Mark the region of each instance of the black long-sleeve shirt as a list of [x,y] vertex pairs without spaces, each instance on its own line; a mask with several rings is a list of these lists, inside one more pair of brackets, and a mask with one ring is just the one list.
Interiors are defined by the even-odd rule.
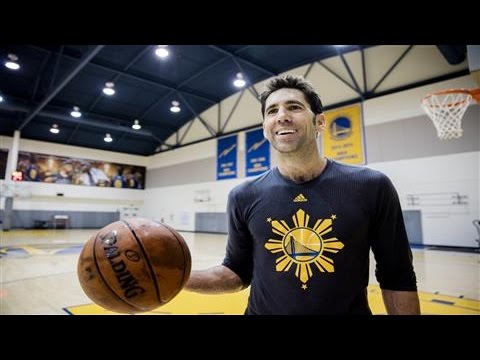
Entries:
[[239,185],[230,192],[228,202],[228,238],[227,251],[223,263],[241,277],[243,283],[252,284],[246,314],[371,314],[366,291],[369,279],[369,252],[371,247],[377,263],[376,276],[381,288],[391,290],[416,291],[416,279],[412,263],[412,258],[397,192],[388,177],[380,172],[364,167],[351,166],[328,160],[326,169],[315,179],[299,184],[284,178],[276,167],[259,177]]

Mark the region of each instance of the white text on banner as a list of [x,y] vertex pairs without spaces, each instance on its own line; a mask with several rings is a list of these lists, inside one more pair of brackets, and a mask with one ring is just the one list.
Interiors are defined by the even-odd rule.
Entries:
[[328,158],[336,160],[340,162],[351,164],[366,164],[365,148],[364,141],[364,129],[362,109],[361,103],[352,105],[329,111],[324,113],[326,122],[322,140],[323,150],[323,155]]
[[237,177],[237,134],[230,136],[218,139],[217,146],[217,180],[228,179]]
[[246,145],[245,149],[246,155],[246,176],[253,176],[258,175],[270,169],[270,145],[268,141],[264,138],[263,133],[263,129],[257,129],[246,133]]

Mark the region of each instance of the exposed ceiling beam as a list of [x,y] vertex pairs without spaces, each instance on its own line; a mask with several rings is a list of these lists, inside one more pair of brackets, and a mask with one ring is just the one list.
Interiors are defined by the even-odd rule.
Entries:
[[350,77],[354,85],[357,90],[357,93],[361,94],[362,92],[351,69],[342,52],[340,52],[339,55],[340,58]]
[[450,65],[457,65],[461,63],[466,60],[467,54],[467,46],[465,45],[437,45],[438,49]]
[[179,89],[186,85],[186,84],[190,82],[201,75],[202,75],[212,68],[223,62],[229,58],[229,56],[222,58],[210,64],[204,68],[199,71],[194,73],[193,75],[186,79],[181,83],[178,86]]
[[271,76],[274,76],[279,74],[275,72],[257,64],[251,61],[245,59],[237,55],[218,46],[214,45],[210,45],[208,46],[218,51],[230,56],[243,62],[244,63],[249,65]]
[[183,102],[189,109],[192,113],[193,113],[194,117],[191,121],[194,121],[195,117],[199,119],[199,120],[205,127],[209,133],[213,136],[217,135],[216,134],[215,130],[197,113],[185,98],[181,93],[178,93]]
[[[248,87],[248,88],[254,97],[258,99],[259,95],[257,91],[254,86],[254,84],[250,84]],[[237,66],[239,70],[242,74],[246,74],[245,70],[244,69],[237,59],[234,56],[233,59],[234,62]],[[247,80],[247,84],[249,82],[247,77],[244,78]]]
[[[229,58],[227,57],[220,59],[201,70],[185,80],[182,83],[178,84],[177,88],[179,89],[194,79],[208,71],[211,67],[212,68],[227,59]],[[149,113],[166,99],[174,93],[179,91],[174,90],[170,90],[167,94],[160,98],[152,104],[143,112],[141,114],[139,117],[140,120],[146,117]]]
[[51,54],[46,54],[44,58],[42,59],[42,63],[38,70],[36,78],[32,89],[32,93],[30,97],[30,101],[33,102],[37,93],[37,92],[40,82],[41,79],[44,74],[45,68],[51,56]]
[[86,65],[105,45],[98,45],[89,51],[81,58],[79,62],[69,74],[49,93],[45,97],[30,114],[29,113],[23,123],[19,126],[18,130],[22,130],[51,100],[59,92],[77,75],[79,71],[83,69]]
[[[117,69],[101,64],[97,61],[91,61],[89,65],[100,69],[115,73],[115,74],[123,76],[152,85],[158,87],[163,87],[161,88],[177,91],[181,91],[182,93],[190,95],[213,104],[217,103],[219,101],[217,99],[213,99],[209,96],[190,91],[191,90],[180,90],[173,86],[160,82],[152,80],[143,76],[138,75]],[[72,56],[64,53],[62,56],[69,59],[74,60],[78,60],[78,57]],[[50,51],[41,47],[33,46],[35,48],[44,51]]]
[[413,47],[415,45],[409,45],[404,51],[398,58],[384,74],[380,80],[376,83],[370,91],[371,92],[375,92],[376,90],[381,84],[398,65],[403,59],[410,51]]
[[343,83],[356,92],[360,95],[362,94],[358,92],[358,89],[357,89],[353,86],[346,80],[333,70],[321,61],[317,61],[317,65],[318,64],[324,68],[330,73]]
[[[383,91],[374,93],[370,92],[365,92],[357,97],[324,106],[324,110],[334,109],[367,100],[415,88],[455,78],[469,74],[468,68],[451,73],[443,75],[437,77],[416,82],[393,88]],[[162,149],[154,152],[157,153],[173,150],[178,148],[221,137],[226,135],[238,133],[250,130],[250,129],[259,128],[263,125],[261,121],[257,124],[251,125],[246,127],[238,128],[229,132],[218,132],[216,136],[207,137],[186,143],[179,144],[178,146],[172,147],[166,150]]]
[[[127,119],[111,116],[106,115],[101,113],[89,112],[81,112],[85,118],[90,118],[105,122],[109,122],[113,126],[121,126],[123,130],[123,126],[129,126],[133,123],[131,119]],[[29,112],[31,109],[30,102],[23,98],[9,97],[9,104],[15,105],[11,107],[13,111]],[[159,126],[153,125],[152,124],[146,125],[152,130],[165,130],[173,132],[179,129],[174,126],[167,124],[163,123]],[[58,106],[49,105],[46,110],[50,111],[62,116],[70,112],[71,109],[68,109],[64,107]],[[7,103],[0,103],[0,109],[7,109]],[[13,109],[16,108],[17,110]]]
[[[150,45],[148,46],[147,46],[138,53],[131,59],[129,63],[122,68],[122,71],[126,71],[135,63],[149,50],[154,46]],[[97,96],[95,99],[88,108],[88,111],[91,111],[102,97],[103,97],[103,91],[101,91]],[[117,74],[108,81],[111,82],[115,83],[115,82],[121,75],[122,74]]]
[[245,92],[245,89],[243,89],[240,94],[237,98],[235,103],[225,121],[219,132],[219,133],[223,133],[230,120],[234,113],[237,107]]
[[[79,125],[104,129],[121,132],[125,132],[130,134],[139,136],[152,137],[158,142],[169,147],[171,146],[161,140],[151,131],[143,129],[139,130],[135,130],[127,126],[116,125],[109,123],[101,119],[88,116],[80,118],[74,118],[68,115],[62,114],[52,111],[41,110],[37,115],[67,122]],[[10,100],[7,104],[6,102],[0,104],[0,110],[4,110],[22,112],[28,113],[31,109],[26,106],[18,104],[13,104]]]

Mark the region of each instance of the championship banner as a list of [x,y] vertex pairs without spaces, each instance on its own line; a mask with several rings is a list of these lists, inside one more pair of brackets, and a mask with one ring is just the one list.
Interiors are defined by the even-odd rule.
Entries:
[[237,177],[237,134],[219,139],[218,138],[217,147],[217,180],[228,179]]
[[366,160],[364,140],[364,128],[361,103],[325,112],[324,113],[326,124],[322,139],[323,151],[323,155],[330,159],[349,164],[365,164]]
[[246,176],[253,176],[258,175],[270,169],[270,149],[269,142],[264,138],[263,133],[263,129],[257,129],[246,133],[246,173],[245,171]]

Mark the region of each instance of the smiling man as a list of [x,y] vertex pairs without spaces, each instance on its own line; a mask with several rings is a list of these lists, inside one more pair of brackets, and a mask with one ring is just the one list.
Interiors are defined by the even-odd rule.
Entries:
[[312,86],[301,77],[287,76],[272,78],[260,96],[264,135],[274,150],[278,166],[252,180],[248,180],[234,188],[229,195],[227,207],[228,221],[228,240],[225,257],[222,264],[205,270],[193,271],[185,289],[209,294],[238,291],[251,285],[246,314],[371,314],[367,297],[369,274],[369,253],[372,248],[377,264],[376,273],[388,314],[419,314],[420,310],[412,259],[397,193],[387,176],[371,169],[343,164],[321,156],[316,138],[324,129],[325,125],[321,100]]

